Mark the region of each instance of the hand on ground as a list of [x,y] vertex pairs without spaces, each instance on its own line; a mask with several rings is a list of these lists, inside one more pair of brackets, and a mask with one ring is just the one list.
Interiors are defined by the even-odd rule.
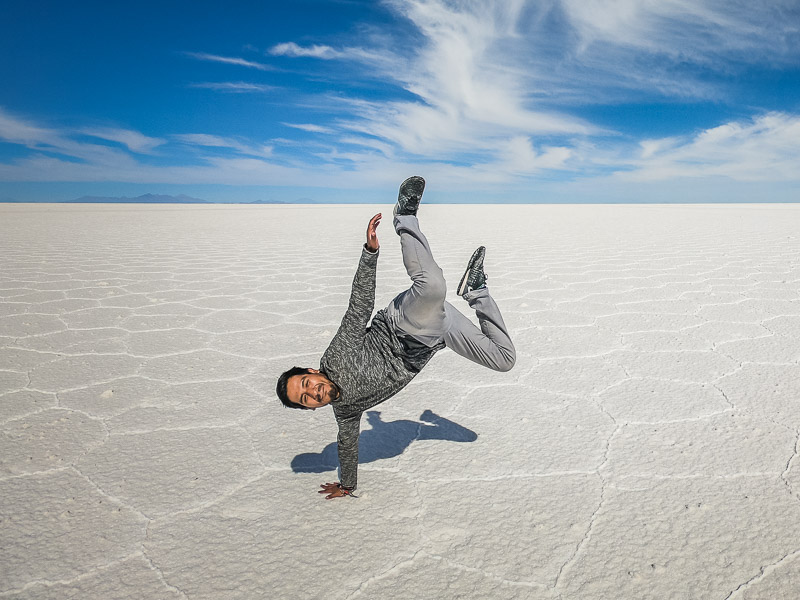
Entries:
[[325,483],[320,486],[322,489],[317,492],[323,494],[328,494],[325,499],[330,499],[339,497],[343,497],[349,495],[353,493],[341,487],[342,486],[338,483]]

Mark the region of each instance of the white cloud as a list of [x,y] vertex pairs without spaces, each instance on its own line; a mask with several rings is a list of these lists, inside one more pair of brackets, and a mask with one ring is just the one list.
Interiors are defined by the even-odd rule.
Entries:
[[[729,122],[688,136],[648,140],[626,147],[620,142],[616,149],[585,142],[569,146],[536,143],[533,137],[522,135],[493,140],[489,149],[458,165],[448,161],[415,158],[412,162],[395,152],[396,146],[368,136],[347,136],[339,145],[312,151],[318,159],[276,154],[273,146],[242,139],[199,133],[172,135],[170,139],[193,150],[188,155],[173,144],[164,144],[161,153],[172,152],[174,159],[169,167],[146,164],[118,148],[75,141],[72,137],[85,136],[89,129],[59,130],[44,127],[0,111],[0,140],[29,147],[34,154],[0,165],[0,179],[22,181],[112,181],[169,183],[204,183],[354,187],[389,184],[406,172],[421,171],[436,179],[443,188],[454,190],[475,190],[482,186],[532,184],[543,171],[566,171],[585,183],[582,193],[590,196],[592,180],[598,189],[614,190],[619,197],[624,197],[624,186],[640,186],[659,181],[658,190],[672,189],[681,180],[695,180],[708,195],[708,181],[763,182],[774,187],[777,182],[800,183],[800,115],[769,113],[748,121]],[[121,129],[92,130],[105,139],[126,140],[133,153],[162,140]]]
[[292,42],[284,42],[276,45],[269,49],[269,53],[276,56],[299,57],[308,57],[326,60],[343,60],[364,62],[369,65],[382,64],[387,63],[387,56],[384,51],[357,47],[350,47],[334,48],[330,46],[316,44],[304,47]]
[[209,89],[223,92],[236,93],[266,92],[275,89],[273,86],[243,82],[203,82],[190,84],[189,87],[204,89]]
[[800,14],[800,8],[795,0],[773,0],[767,3],[755,4],[749,0],[560,0],[572,24],[579,33],[584,48],[599,42],[617,46],[626,46],[671,55],[680,59],[707,62],[711,59],[724,59],[725,55],[735,54],[737,60],[760,60],[767,54],[773,59],[798,55],[796,50],[785,43],[798,33],[797,18]]
[[191,146],[222,148],[227,148],[235,150],[240,154],[265,158],[270,157],[273,153],[273,147],[265,144],[257,145],[248,144],[238,140],[214,135],[204,134],[177,134],[171,137],[176,140],[184,144]]
[[301,169],[285,167],[254,158],[221,158],[209,159],[205,164],[165,167],[149,165],[134,162],[109,165],[82,163],[78,164],[52,157],[36,156],[10,164],[0,164],[0,180],[11,181],[47,181],[58,182],[107,181],[137,183],[206,184],[249,185],[271,185],[278,184],[291,185],[304,177],[313,185],[314,176],[306,173]]
[[273,70],[273,68],[269,65],[248,60],[238,57],[229,57],[197,52],[186,52],[183,54],[198,60],[207,61],[246,67],[266,71]]
[[797,64],[800,54],[798,39],[800,8],[796,0],[776,0],[765,3],[754,3],[749,0],[560,0],[558,4],[570,29],[573,38],[565,60],[559,60],[560,78],[566,89],[594,89],[595,97],[612,102],[631,98],[638,100],[636,95],[725,100],[728,94],[726,83],[708,78],[709,73],[722,74],[724,79],[750,65],[768,63],[772,66]]
[[[131,160],[126,153],[119,149],[104,145],[75,141],[70,136],[80,135],[81,131],[61,131],[32,124],[27,120],[13,115],[0,108],[0,141],[22,145],[34,151],[58,154],[106,166],[119,162]],[[128,131],[127,136],[128,140],[134,140],[136,133]],[[143,136],[137,142],[156,139]]]
[[429,157],[459,146],[488,151],[500,140],[519,135],[591,135],[600,129],[569,114],[573,105],[669,98],[721,99],[726,94],[720,83],[698,75],[700,68],[728,72],[743,61],[796,61],[800,56],[798,29],[800,8],[795,0],[776,0],[765,6],[742,0],[490,0],[455,2],[444,0],[387,0],[385,4],[417,30],[418,36],[363,36],[363,49],[317,44],[302,46],[290,41],[271,48],[275,55],[316,57],[328,60],[360,59],[367,67],[360,77],[397,85],[417,99],[376,102],[363,98],[349,98],[351,106],[365,109],[343,123],[353,130],[399,146],[402,151]]
[[104,129],[83,129],[79,131],[85,135],[116,142],[124,145],[133,152],[148,154],[156,147],[164,144],[166,140],[159,138],[148,137],[136,131],[122,129],[106,128]]
[[622,180],[641,181],[661,181],[665,179],[691,177],[696,178],[723,177],[738,181],[800,181],[800,116],[781,113],[770,113],[756,118],[748,122],[732,122],[702,131],[691,137],[682,140],[671,138],[642,142],[640,155],[629,162],[633,170],[619,173],[617,177]]
[[173,136],[178,141],[191,145],[214,147],[236,147],[238,143],[230,139],[219,136],[207,134],[178,134]]
[[0,107],[0,139],[13,143],[22,144],[28,146],[33,146],[44,143],[49,144],[56,143],[60,143],[60,139],[58,135],[55,131],[34,125],[22,119],[12,115]]
[[313,45],[309,47],[302,47],[293,42],[287,42],[278,44],[269,49],[270,54],[278,56],[303,57],[311,57],[325,59],[329,59],[338,58],[342,56],[341,52],[335,50],[331,47],[326,45]]
[[[389,0],[385,2],[414,31],[392,39],[391,34],[359,36],[360,47],[288,42],[271,47],[271,55],[349,62],[345,71],[304,60],[302,74],[336,85],[340,72],[348,79],[337,94],[285,99],[303,111],[284,117],[283,125],[321,136],[298,135],[296,140],[256,140],[195,133],[165,136],[172,143],[131,130],[109,128],[59,129],[0,111],[0,140],[32,149],[28,157],[0,166],[3,178],[70,180],[170,181],[291,185],[360,185],[395,180],[418,168],[455,190],[498,183],[529,185],[542,181],[541,174],[592,182],[600,174],[619,186],[659,182],[659,188],[683,179],[779,182],[800,182],[800,115],[773,113],[708,128],[688,136],[677,128],[671,137],[641,140],[604,134],[612,133],[574,116],[576,105],[671,98],[723,98],[721,86],[697,75],[699,71],[730,74],[752,61],[781,65],[800,58],[798,1],[775,0],[763,5],[734,0]],[[241,81],[194,83],[193,87],[231,92],[264,92],[275,88],[262,84]],[[194,59],[264,70],[270,66],[236,57],[188,52]],[[133,153],[150,153],[157,147],[160,154],[173,152],[172,165],[185,161],[186,166],[160,167],[142,163]],[[118,143],[121,147],[86,143],[85,134]]]
[[[521,0],[486,0],[481,2],[453,4],[439,0],[420,0],[412,2],[390,2],[393,8],[413,23],[422,35],[398,55],[395,42],[362,51],[362,60],[371,62],[368,76],[392,82],[414,95],[413,100],[376,101],[348,98],[333,99],[354,116],[336,120],[337,127],[392,145],[411,156],[440,160],[457,159],[462,154],[483,155],[483,161],[501,160],[500,152],[507,140],[517,136],[586,135],[598,130],[582,120],[549,108],[536,107],[526,77],[520,77],[520,61],[526,58],[515,50],[522,49],[518,27],[526,3]],[[333,58],[354,56],[352,49],[336,50],[329,47],[318,47],[313,54]],[[280,48],[285,53],[298,52],[296,45],[286,44]]]
[[529,138],[520,136],[509,139],[501,154],[502,161],[493,166],[499,170],[514,174],[531,174],[544,169],[562,169],[566,167],[566,163],[573,153],[569,148],[561,147],[549,147],[538,153]]
[[391,145],[371,137],[349,136],[344,136],[339,139],[339,143],[345,145],[350,145],[359,146],[372,149],[377,151],[387,158],[395,158],[395,153],[394,146]]
[[301,124],[284,122],[283,125],[294,128],[309,132],[316,133],[320,133],[329,134],[334,132],[335,130],[329,127],[319,125],[315,124]]
[[[466,3],[443,0],[387,0],[386,4],[418,31],[418,37],[395,39],[365,36],[366,47],[359,49],[288,42],[271,48],[274,55],[315,57],[330,60],[360,59],[370,67],[360,76],[392,83],[415,96],[411,99],[378,101],[356,97],[327,98],[351,116],[335,118],[336,129],[343,130],[342,142],[380,149],[381,155],[457,163],[468,161],[477,168],[496,168],[507,177],[521,177],[549,169],[584,169],[584,173],[624,168],[614,150],[594,148],[586,142],[598,133],[610,133],[569,114],[571,106],[595,102],[609,103],[669,97],[719,98],[725,93],[715,84],[697,75],[699,69],[726,71],[741,63],[744,52],[750,60],[785,60],[800,55],[796,44],[787,43],[798,34],[798,6],[795,0],[779,0],[762,9],[742,0],[484,0]],[[682,140],[643,140],[639,160],[656,159]],[[373,159],[371,154],[345,153],[352,161]],[[320,132],[329,125],[324,122],[313,124]],[[342,158],[345,152],[322,154]]]

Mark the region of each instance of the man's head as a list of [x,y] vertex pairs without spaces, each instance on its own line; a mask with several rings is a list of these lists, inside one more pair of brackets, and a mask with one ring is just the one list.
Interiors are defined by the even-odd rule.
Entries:
[[277,396],[285,406],[292,408],[313,410],[326,405],[339,397],[339,390],[336,385],[317,369],[294,367],[285,372],[279,377],[276,389]]

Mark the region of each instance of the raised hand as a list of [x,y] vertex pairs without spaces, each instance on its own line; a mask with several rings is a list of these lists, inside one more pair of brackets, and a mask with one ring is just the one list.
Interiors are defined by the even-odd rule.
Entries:
[[353,496],[353,492],[342,487],[340,483],[325,483],[320,486],[322,489],[317,492],[323,494],[327,494],[325,499],[329,500],[333,498],[348,496]]
[[371,218],[368,225],[366,235],[367,239],[366,243],[367,249],[371,252],[375,252],[379,249],[379,244],[376,230],[382,217],[380,212]]

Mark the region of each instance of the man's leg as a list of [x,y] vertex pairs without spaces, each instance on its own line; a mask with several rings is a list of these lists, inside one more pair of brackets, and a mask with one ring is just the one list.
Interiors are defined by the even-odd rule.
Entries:
[[448,327],[447,317],[445,310],[446,283],[441,269],[434,260],[428,241],[420,229],[419,222],[415,215],[397,215],[394,219],[394,227],[400,238],[403,261],[412,282],[411,287],[397,296],[388,307],[387,311],[398,333],[412,338],[429,346],[439,343]]
[[476,312],[480,325],[480,330],[465,316],[449,303],[445,301],[445,309],[449,326],[444,336],[445,345],[458,354],[477,363],[497,371],[507,372],[514,366],[516,358],[515,348],[510,338],[498,307],[491,297],[487,288],[482,288],[468,292],[464,297]]

